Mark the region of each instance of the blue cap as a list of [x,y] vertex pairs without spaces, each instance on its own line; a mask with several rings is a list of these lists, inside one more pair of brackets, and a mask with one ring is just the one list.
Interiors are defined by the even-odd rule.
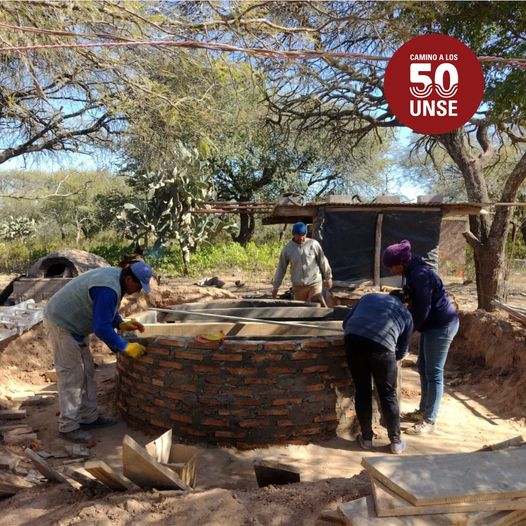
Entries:
[[132,264],[129,268],[133,274],[141,284],[143,290],[147,293],[149,293],[151,289],[150,286],[150,280],[153,275],[153,271],[150,266],[143,262],[137,262]]
[[306,235],[307,233],[307,226],[302,222],[298,222],[293,225],[292,230],[292,234],[295,235],[297,234],[302,235]]

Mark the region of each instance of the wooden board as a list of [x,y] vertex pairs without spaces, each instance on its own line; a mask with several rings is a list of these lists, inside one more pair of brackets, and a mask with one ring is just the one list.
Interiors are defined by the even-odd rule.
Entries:
[[67,482],[62,475],[61,475],[49,464],[30,448],[25,448],[24,453],[32,462],[38,471],[41,473],[50,481],[61,483]]
[[85,475],[79,471],[75,469],[68,466],[63,466],[62,470],[63,474],[69,477],[77,482],[82,486],[88,488],[94,489],[96,490],[105,489],[103,485],[96,479]]
[[93,461],[89,461],[84,464],[84,469],[99,481],[114,491],[125,491],[132,488],[134,486],[132,482],[126,479],[113,470],[109,465],[102,461],[95,460]]
[[344,518],[346,525],[351,526],[466,526],[470,518],[469,514],[458,513],[446,514],[439,514],[416,516],[392,517],[388,519],[377,516],[374,507],[374,501],[372,496],[368,496],[356,500],[344,503],[337,508]]
[[370,457],[362,459],[362,464],[372,476],[412,504],[417,506],[488,500],[493,499],[508,499],[526,496],[526,447],[495,451],[438,455],[393,456]]
[[122,456],[123,472],[126,477],[141,487],[163,490],[176,489],[185,490],[190,489],[180,478],[175,472],[159,463],[149,455],[147,451],[128,435],[125,435],[122,445]]
[[33,487],[33,485],[21,477],[13,474],[4,472],[0,472],[0,497],[6,497],[11,496],[21,490]]
[[26,417],[27,416],[27,412],[24,408],[23,410],[0,410],[0,419],[9,420],[22,419]]
[[157,462],[165,464],[169,462],[170,452],[172,444],[172,428],[167,431],[156,439],[147,444],[146,444],[145,448],[149,455],[154,458]]
[[428,506],[415,506],[401,497],[377,480],[371,477],[371,482],[376,513],[380,517],[449,513],[510,510],[526,510],[526,499],[493,500],[432,505]]

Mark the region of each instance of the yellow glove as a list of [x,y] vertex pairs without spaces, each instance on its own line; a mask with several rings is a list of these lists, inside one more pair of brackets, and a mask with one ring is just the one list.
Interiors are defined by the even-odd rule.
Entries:
[[144,332],[144,328],[143,324],[142,324],[133,318],[128,320],[124,320],[118,325],[119,330],[128,331],[135,331]]
[[146,351],[146,347],[138,343],[134,342],[132,343],[128,343],[124,351],[127,355],[133,358],[138,358],[142,356]]

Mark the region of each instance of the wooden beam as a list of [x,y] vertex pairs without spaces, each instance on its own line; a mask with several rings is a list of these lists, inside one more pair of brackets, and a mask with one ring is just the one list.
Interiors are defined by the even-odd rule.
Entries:
[[381,261],[382,235],[383,213],[378,213],[376,222],[375,241],[374,264],[373,279],[373,284],[378,287],[380,286],[381,274]]

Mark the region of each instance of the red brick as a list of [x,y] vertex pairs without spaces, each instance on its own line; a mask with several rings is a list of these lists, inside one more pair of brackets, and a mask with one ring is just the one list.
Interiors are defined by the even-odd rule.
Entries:
[[188,344],[187,348],[190,349],[198,349],[215,350],[219,348],[222,342],[220,340],[214,341],[206,341],[200,342],[202,341],[191,340]]
[[175,403],[171,401],[167,401],[163,399],[154,399],[153,404],[159,407],[162,407],[175,408]]
[[303,368],[303,372],[307,374],[312,373],[318,373],[325,372],[329,369],[327,365],[317,365],[315,366],[311,366]]
[[272,406],[288,405],[297,404],[301,404],[303,400],[301,399],[303,398],[288,398],[284,399],[276,399],[272,401]]
[[244,341],[237,341],[227,340],[223,342],[223,349],[229,351],[241,351],[239,352],[248,351],[256,351],[260,345],[260,344],[256,342]]
[[146,405],[145,404],[142,408],[144,412],[151,414],[157,415],[158,411],[158,409],[157,408]]
[[298,343],[294,342],[286,341],[280,342],[265,342],[263,348],[264,351],[293,351],[297,349]]
[[345,346],[345,342],[343,338],[339,338],[337,339],[331,340],[331,345],[334,347],[343,347]]
[[196,372],[203,373],[210,372],[217,373],[218,371],[218,366],[198,365],[197,364],[192,366],[192,370]]
[[262,353],[264,354],[256,354],[251,357],[252,361],[257,363],[261,362],[272,361],[281,361],[283,356],[282,355],[272,354],[266,354]]
[[304,390],[307,392],[323,391],[325,388],[325,384],[315,384],[313,385],[307,385]]
[[256,406],[261,405],[261,400],[259,399],[243,399],[237,398],[239,399],[234,399],[232,403],[233,405],[250,406]]
[[176,350],[174,354],[177,359],[182,359],[198,361],[202,361],[205,355],[204,353],[187,352],[187,351],[180,350]]
[[317,353],[295,351],[297,352],[292,353],[291,358],[293,360],[312,360],[317,358]]
[[[155,364],[154,363],[154,359],[146,354],[137,359],[139,360],[143,363],[151,365]],[[148,352],[147,350],[146,353]]]
[[205,382],[213,384],[223,384],[225,383],[225,379],[219,376],[207,376],[204,378]]
[[137,373],[132,371],[128,371],[127,374],[129,376],[136,379],[137,380],[142,381],[142,377],[141,375]]
[[228,422],[225,422],[225,420],[213,418],[206,418],[202,420],[201,419],[200,424],[203,425],[215,426],[226,427],[228,424]]
[[326,414],[328,415],[323,415],[314,417],[314,422],[318,422],[335,421],[337,420],[337,418],[335,414]]
[[330,397],[335,395],[331,394],[328,394],[324,392],[323,393],[319,393],[311,396],[310,394],[309,397],[309,401],[317,401],[326,400],[330,398]]
[[184,348],[186,344],[186,339],[184,338],[178,337],[180,338],[175,337],[173,338],[161,338],[155,339],[155,344],[157,345],[174,348]]
[[297,369],[296,369],[292,367],[269,367],[265,369],[268,373],[272,375],[277,374],[291,374],[297,372]]
[[190,435],[200,437],[206,437],[207,433],[205,432],[183,426],[179,427],[177,430],[188,435]]
[[187,423],[191,424],[193,422],[192,418],[186,415],[184,415],[176,413],[172,413],[171,415],[170,413],[170,420],[171,420],[179,422]]
[[248,419],[240,421],[238,425],[242,428],[254,428],[266,425],[268,425],[268,421],[265,419],[258,420],[254,419]]
[[171,368],[176,369],[183,369],[183,365],[182,365],[179,363],[172,361],[165,361],[161,360],[159,363],[160,366],[163,367]]
[[218,438],[244,438],[247,434],[244,432],[221,431],[217,431],[213,434]]
[[232,409],[228,408],[230,409],[220,409],[218,410],[218,414],[222,416],[238,416],[245,417],[251,415],[252,413],[246,409]]
[[178,383],[177,388],[182,390],[184,391],[193,392],[193,393],[198,391],[198,390],[197,386],[190,384],[179,384]]
[[141,363],[139,363],[135,362],[134,364],[133,362],[133,369],[139,372],[145,372],[149,370],[150,369]]
[[227,369],[231,374],[236,375],[253,375],[257,373],[259,369],[247,367],[246,368],[242,367],[227,367]]
[[258,395],[251,389],[242,389],[236,388],[235,393],[236,396],[247,396]]
[[158,390],[143,383],[141,384],[137,384],[135,387],[137,390],[146,392],[152,394],[156,393],[159,391]]
[[154,378],[153,380],[152,378],[152,384],[160,387],[164,387],[165,384],[164,383],[162,380],[159,380]]
[[287,416],[290,412],[286,409],[267,409],[263,410],[257,410],[256,413],[257,415],[266,416]]
[[301,432],[305,435],[311,435],[321,433],[326,431],[326,429],[325,428],[321,426],[316,426],[318,427],[307,428],[303,428]]
[[243,359],[243,355],[241,354],[216,353],[215,353],[211,354],[211,359],[215,361],[242,361]]
[[155,355],[169,356],[171,353],[170,349],[165,348],[148,346],[148,354]]
[[301,343],[301,348],[304,349],[327,349],[329,343],[325,340],[315,340],[313,341],[306,341]]
[[161,428],[168,429],[171,427],[169,423],[165,421],[156,419],[154,418],[150,418],[149,421],[152,425],[156,426]]
[[187,399],[187,395],[183,393],[167,391],[163,391],[163,396],[171,399],[179,400],[183,401]]
[[222,401],[215,398],[207,397],[198,397],[198,401],[200,404],[209,405],[222,405],[223,403]]
[[275,383],[275,379],[263,378],[247,378],[242,381],[246,384],[270,385]]
[[285,419],[287,420],[278,420],[277,423],[278,426],[283,427],[293,426],[295,425],[291,420]]

